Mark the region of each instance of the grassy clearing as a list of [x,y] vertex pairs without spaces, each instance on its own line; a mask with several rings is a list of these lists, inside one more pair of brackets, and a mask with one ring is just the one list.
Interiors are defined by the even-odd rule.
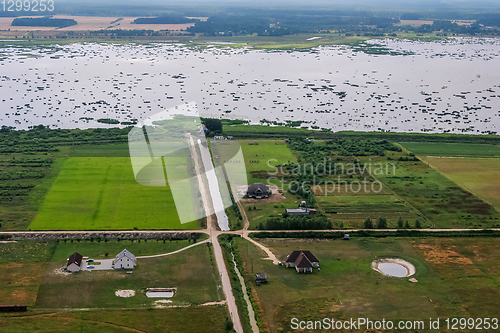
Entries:
[[[283,140],[238,140],[241,146],[241,147],[245,161],[245,166],[247,171],[248,183],[262,182],[267,184],[267,178],[272,177],[276,170],[274,167],[286,163],[296,163],[296,158],[284,142]],[[253,145],[250,143],[255,143],[258,145]]]
[[495,145],[489,144],[454,143],[444,143],[422,142],[399,142],[402,146],[416,155],[431,156],[456,156],[463,157],[461,156],[474,157],[500,157],[500,147]]
[[[282,259],[293,250],[304,249],[310,250],[319,258],[321,270],[314,270],[312,274],[299,274],[293,269],[273,265],[268,261],[260,260],[263,256],[262,251],[245,240],[237,239],[239,252],[244,262],[246,278],[251,281],[254,296],[258,301],[262,317],[267,325],[266,330],[272,332],[287,331],[291,329],[290,320],[294,317],[304,320],[319,320],[325,317],[341,320],[363,317],[373,320],[428,320],[428,318],[497,316],[497,301],[500,294],[500,279],[498,270],[500,259],[500,252],[495,238],[441,239],[405,239],[401,238],[381,239],[366,238],[347,241],[307,241],[293,240],[263,241],[264,245],[269,246],[278,257]],[[383,257],[398,257],[409,261],[417,268],[414,277],[420,282],[411,284],[407,278],[386,277],[371,269],[371,260]],[[257,287],[254,282],[253,273],[266,272],[269,283]]]
[[500,211],[500,181],[499,177],[500,163],[500,159],[496,158],[485,159],[481,158],[450,158],[428,157],[423,157],[422,160],[430,165],[435,169],[453,181],[488,203],[495,207],[497,211]]
[[29,227],[34,230],[128,229],[136,228],[143,229],[193,229],[197,227],[196,221],[183,224],[179,222],[175,205],[169,187],[152,187],[140,185],[135,180],[129,158],[121,157],[71,157],[66,160],[60,173],[46,197],[35,219]]

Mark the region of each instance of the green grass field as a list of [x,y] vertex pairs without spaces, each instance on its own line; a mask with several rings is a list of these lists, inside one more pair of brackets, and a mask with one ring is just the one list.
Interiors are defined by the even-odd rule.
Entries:
[[500,158],[450,158],[428,157],[422,157],[423,161],[431,166],[445,176],[474,194],[483,200],[495,207],[497,211],[500,211]]
[[139,185],[135,180],[129,158],[123,157],[70,157],[65,162],[58,176],[44,200],[36,217],[29,228],[33,230],[78,230],[101,229],[193,229],[197,227],[197,221],[183,224],[180,223],[169,187],[153,186],[155,187]]
[[401,145],[416,155],[431,156],[456,156],[460,157],[464,156],[473,157],[500,157],[500,147],[495,145],[489,144],[454,143],[444,143],[422,142],[400,142]]
[[[245,166],[247,171],[248,183],[262,182],[266,184],[269,177],[272,177],[275,172],[275,166],[287,163],[294,163],[297,161],[295,157],[283,140],[238,140],[241,146],[241,147],[245,161]],[[257,143],[257,145],[252,145],[249,143]]]
[[[464,317],[498,317],[498,298],[500,294],[500,252],[497,238],[437,239],[378,239],[364,238],[347,241],[289,240],[263,241],[282,261],[293,250],[310,250],[319,258],[321,270],[314,270],[312,274],[299,274],[292,268],[274,265],[270,261],[260,260],[264,255],[262,251],[244,239],[236,239],[240,255],[245,265],[245,277],[252,285],[267,332],[291,332],[291,318],[295,317],[301,320],[320,320],[325,317],[343,320],[362,317],[374,320],[425,320],[429,318]],[[386,277],[371,269],[371,260],[378,258],[395,258],[406,259],[415,266],[417,283],[410,283],[407,278]],[[256,287],[254,277],[255,272],[266,272],[268,283]]]

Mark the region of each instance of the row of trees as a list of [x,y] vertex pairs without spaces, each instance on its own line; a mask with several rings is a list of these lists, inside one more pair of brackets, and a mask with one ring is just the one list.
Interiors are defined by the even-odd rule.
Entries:
[[[376,229],[386,229],[387,227],[387,219],[384,217],[379,217],[376,221]],[[408,220],[404,221],[403,220],[400,216],[397,222],[398,226],[398,229],[410,229],[411,227]],[[364,221],[363,225],[365,229],[372,229],[374,228],[374,224],[370,218],[368,218]],[[414,227],[417,229],[423,228],[419,219],[417,219],[416,218]]]
[[331,222],[324,216],[293,215],[294,216],[283,217],[285,218],[275,217],[271,217],[264,221],[259,224],[258,229],[261,230],[319,230],[332,229],[333,227]]

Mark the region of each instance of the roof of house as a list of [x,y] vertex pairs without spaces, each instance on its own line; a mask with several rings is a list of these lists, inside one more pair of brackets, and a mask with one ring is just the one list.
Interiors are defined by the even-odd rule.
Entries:
[[126,257],[133,260],[134,261],[136,261],[136,257],[131,253],[128,250],[124,249],[116,256],[115,260],[118,260],[122,258],[122,257]]
[[310,268],[312,267],[312,263],[304,253],[301,253],[297,259],[295,263],[295,266],[298,268]]
[[319,262],[319,261],[310,251],[296,250],[287,256],[285,262],[296,262],[300,255],[302,254],[311,262]]
[[76,252],[74,252],[69,258],[67,263],[67,267],[73,263],[80,267],[83,257],[82,255]]
[[256,192],[259,190],[263,192],[269,192],[269,187],[262,183],[254,183],[248,187],[248,192]]

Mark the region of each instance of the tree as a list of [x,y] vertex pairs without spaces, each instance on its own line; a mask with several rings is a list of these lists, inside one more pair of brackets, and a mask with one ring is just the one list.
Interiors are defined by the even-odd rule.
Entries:
[[422,226],[421,223],[419,219],[416,219],[415,224],[415,228],[419,229],[423,227]]
[[387,227],[387,219],[384,217],[379,217],[377,220],[377,229],[386,229]]
[[364,222],[364,228],[367,229],[371,229],[373,228],[373,224],[370,218],[367,218]]
[[406,221],[405,222],[405,227],[404,225],[405,229],[409,229],[410,227],[408,220]]
[[225,324],[225,328],[226,332],[229,332],[233,330],[233,324],[230,318],[226,317]]
[[404,222],[401,216],[400,216],[397,222],[398,227],[399,229],[403,228]]
[[222,128],[223,128],[222,122],[218,119],[210,118],[204,118],[203,121],[204,124],[207,129],[211,132],[215,132],[219,133],[222,132]]
[[339,229],[344,229],[344,223],[341,221],[339,224]]

